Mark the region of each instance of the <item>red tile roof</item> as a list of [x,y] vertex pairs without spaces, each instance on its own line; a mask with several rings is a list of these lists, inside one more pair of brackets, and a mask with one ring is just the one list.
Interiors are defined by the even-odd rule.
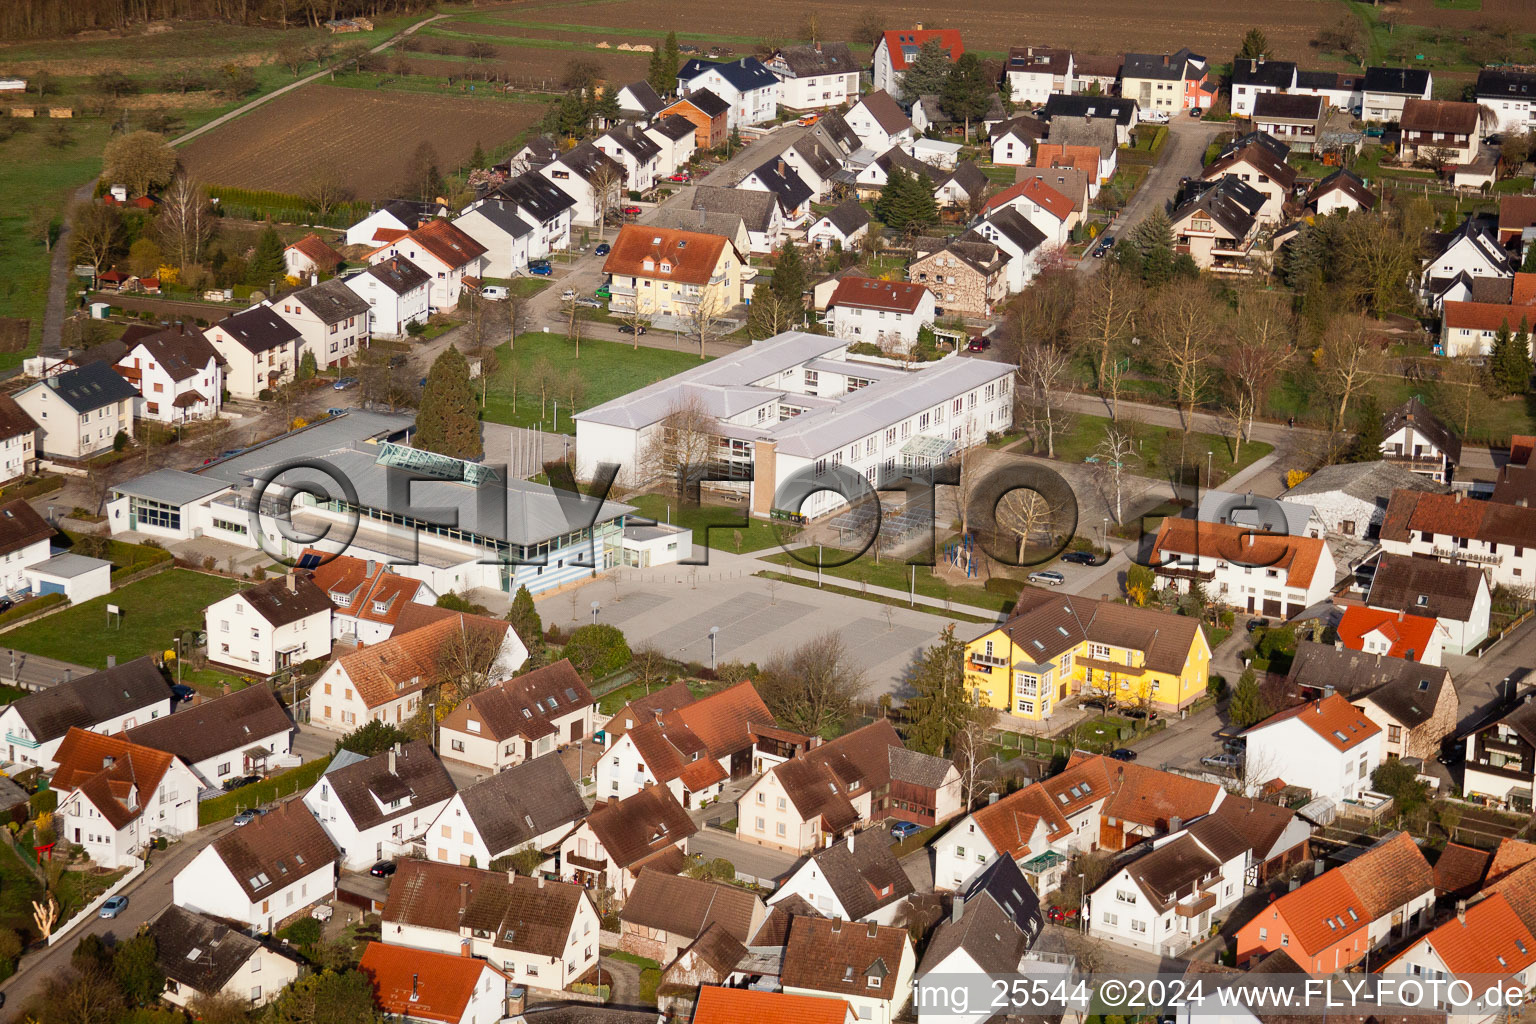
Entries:
[[1065,220],[1074,209],[1072,200],[1047,184],[1039,178],[1030,178],[1010,186],[990,198],[982,209],[983,214],[1000,209],[1014,200],[1023,197],[1045,209],[1060,220]]
[[929,292],[926,286],[896,281],[886,281],[873,278],[851,276],[842,279],[832,297],[827,303],[828,307],[840,306],[909,313],[915,313],[920,306],[923,296]]
[[959,30],[934,30],[912,29],[885,31],[884,38],[893,70],[904,71],[908,66],[904,47],[921,47],[931,39],[937,39],[951,62],[959,58],[965,51]]
[[511,977],[485,960],[370,941],[358,967],[373,983],[376,1003],[385,1013],[402,1018],[442,1021],[457,1024],[463,1017],[484,972],[491,971],[509,983]]
[[1164,520],[1154,543],[1153,556],[1171,554],[1203,555],[1223,559],[1241,565],[1260,566],[1285,570],[1287,587],[1309,588],[1324,547],[1324,541],[1320,538],[1267,534],[1237,525],[1169,517]]
[[1035,153],[1035,166],[1040,167],[1067,166],[1074,167],[1088,175],[1091,181],[1097,181],[1099,177],[1098,171],[1100,155],[1098,148],[1093,146],[1042,143],[1037,146]]
[[[336,605],[334,614],[394,625],[407,605],[411,603],[423,585],[419,581],[395,574],[383,563],[376,564],[372,575],[368,575],[368,563],[362,559],[342,555],[331,557],[312,571],[311,579],[317,586],[331,595]],[[316,549],[305,549],[304,555],[314,554],[327,557]]]
[[308,258],[320,269],[334,270],[338,265],[344,262],[344,257],[312,232],[286,248],[297,250]]
[[1452,976],[1464,978],[1469,975],[1512,976],[1536,962],[1536,937],[1521,920],[1505,896],[1496,894],[1473,903],[1461,914],[1445,922],[1404,951],[1399,957],[1426,945],[1436,953]]
[[1249,734],[1285,721],[1296,719],[1312,730],[1338,750],[1345,751],[1381,732],[1381,728],[1367,719],[1342,696],[1333,694],[1320,700],[1311,701],[1282,711],[1249,728]]
[[857,1018],[847,1000],[742,989],[702,986],[691,1024],[843,1024]]
[[753,741],[750,727],[754,724],[773,724],[773,717],[750,682],[742,682],[728,689],[690,703],[647,721],[638,721],[628,732],[649,769],[659,783],[678,778],[691,790],[697,790],[727,777],[718,761],[751,746]]
[[1504,839],[1496,849],[1486,871],[1485,883],[1491,884],[1531,862],[1536,860],[1536,843],[1513,839]]
[[71,727],[54,755],[57,765],[50,787],[60,792],[79,790],[116,829],[120,829],[140,815],[150,804],[157,787],[175,759],[171,754],[128,741],[120,736],[110,736]]
[[402,633],[399,626],[389,639],[342,656],[338,661],[367,707],[375,708],[407,694],[416,692],[435,682],[439,659],[452,638],[463,629],[499,630],[502,636],[509,627],[507,623],[469,614],[451,615]]
[[1472,539],[1515,546],[1526,546],[1536,534],[1536,507],[1525,507],[1468,499],[1462,494],[1438,494],[1415,491],[1400,490],[1393,493],[1384,516],[1381,531],[1381,539],[1407,542],[1413,533]]
[[604,273],[667,280],[696,285],[706,285],[713,274],[729,241],[724,237],[674,229],[630,224],[622,227],[604,264]]
[[458,268],[485,254],[487,249],[449,221],[442,219],[434,219],[423,224],[411,232],[401,233],[386,229],[377,229],[374,240],[384,243],[367,255],[371,257],[386,248],[393,247],[398,251],[401,246],[413,240],[423,250],[450,268]]
[[1437,890],[1441,895],[1470,896],[1480,888],[1488,871],[1493,856],[1490,851],[1449,842],[1434,865],[1434,877]]
[[1365,913],[1363,905],[1343,875],[1336,868],[1281,896],[1270,906],[1279,913],[1291,930],[1294,942],[1308,958],[1314,957],[1331,945],[1351,934],[1368,928],[1371,918]]
[[1536,328],[1536,307],[1524,305],[1455,301],[1445,301],[1443,305],[1444,324],[1447,329],[1463,329],[1495,332],[1506,326],[1513,332],[1518,332],[1523,318],[1529,326]]
[[1389,656],[1411,660],[1422,660],[1429,649],[1438,624],[1435,619],[1406,614],[1400,611],[1374,609],[1356,605],[1347,607],[1337,627],[1338,639],[1350,650],[1363,651],[1365,638],[1372,633],[1379,633],[1390,642]]

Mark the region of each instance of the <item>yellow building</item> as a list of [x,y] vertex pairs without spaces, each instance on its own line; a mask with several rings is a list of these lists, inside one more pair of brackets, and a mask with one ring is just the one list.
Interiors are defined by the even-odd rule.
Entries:
[[619,314],[635,312],[648,316],[663,315],[689,319],[695,309],[703,309],[709,316],[720,317],[741,302],[744,261],[732,242],[722,236],[626,223],[613,243],[603,269],[610,277],[610,311]]
[[1010,619],[967,643],[966,681],[986,705],[1035,722],[1047,719],[1057,707],[1073,696],[1105,696],[1122,706],[1145,706],[1166,712],[1181,709],[1206,693],[1212,651],[1197,620],[1170,613],[1066,595],[1026,586]]

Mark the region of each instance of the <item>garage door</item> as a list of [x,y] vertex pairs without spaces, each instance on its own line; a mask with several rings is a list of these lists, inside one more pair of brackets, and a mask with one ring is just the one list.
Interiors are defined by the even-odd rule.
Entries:
[[38,580],[38,591],[39,595],[56,593],[61,594],[65,593],[65,586],[61,583]]
[[1287,619],[1293,618],[1304,610],[1304,606],[1288,602],[1285,606],[1285,615]]
[[1266,616],[1280,617],[1282,604],[1279,600],[1265,598],[1263,601],[1263,609]]

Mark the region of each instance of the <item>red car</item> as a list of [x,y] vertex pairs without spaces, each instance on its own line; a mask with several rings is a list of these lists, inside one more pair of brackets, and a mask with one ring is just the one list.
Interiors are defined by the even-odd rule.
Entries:
[[1059,907],[1051,907],[1047,913],[1047,918],[1051,923],[1075,926],[1081,912],[1077,909],[1066,909]]
[[671,174],[668,180],[675,182],[685,183],[691,180],[691,176],[687,171]]
[[629,205],[631,206],[625,206],[622,211],[625,216],[636,217],[642,212],[640,206]]

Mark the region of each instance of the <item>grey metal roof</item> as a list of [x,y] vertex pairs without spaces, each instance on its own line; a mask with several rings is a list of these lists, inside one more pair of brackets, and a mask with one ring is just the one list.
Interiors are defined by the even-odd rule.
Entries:
[[126,481],[113,487],[114,493],[153,500],[176,506],[184,506],[234,486],[231,482],[211,476],[201,475],[173,469],[162,469]]
[[53,376],[25,390],[31,391],[39,387],[46,387],[53,391],[76,412],[84,413],[117,402],[136,397],[139,392],[106,362],[91,362],[72,370]]
[[45,573],[49,575],[65,578],[74,578],[104,566],[110,568],[111,563],[108,561],[72,553],[65,552],[28,567],[29,571]]
[[1307,527],[1316,513],[1311,505],[1246,494],[1213,490],[1203,492],[1195,517],[1202,522],[1223,522],[1254,529],[1261,529],[1298,537],[1307,536]]

